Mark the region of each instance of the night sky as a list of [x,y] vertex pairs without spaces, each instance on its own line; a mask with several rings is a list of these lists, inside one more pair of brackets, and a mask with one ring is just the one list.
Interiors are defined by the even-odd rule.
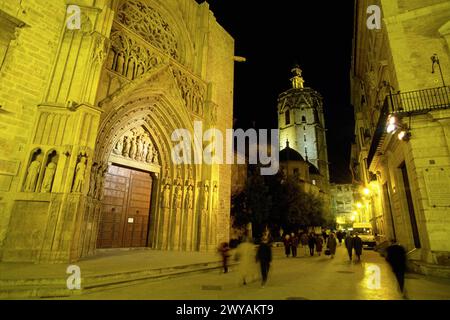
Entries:
[[234,107],[236,120],[235,127],[245,129],[255,124],[256,128],[277,128],[277,98],[280,93],[290,88],[290,71],[295,63],[299,64],[303,71],[305,86],[310,87],[320,92],[324,98],[326,125],[328,129],[327,138],[331,178],[332,182],[343,183],[351,182],[349,167],[350,149],[353,138],[354,119],[353,110],[350,104],[350,71],[353,27],[353,0],[332,1],[279,0],[273,1],[234,0],[207,0],[218,21],[233,37],[236,43],[236,55],[246,57],[247,63],[236,63]]

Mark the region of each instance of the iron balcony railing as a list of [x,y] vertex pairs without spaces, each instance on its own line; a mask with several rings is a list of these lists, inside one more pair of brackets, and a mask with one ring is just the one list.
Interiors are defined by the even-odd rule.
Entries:
[[450,86],[443,87],[420,90],[395,94],[387,97],[389,101],[392,96],[391,105],[391,113],[417,113],[428,112],[432,110],[450,108]]
[[405,114],[410,115],[426,113],[435,110],[450,108],[450,86],[428,89],[387,95],[381,110],[377,125],[368,155],[367,162],[369,168],[384,139],[386,134],[386,127],[389,115],[394,113],[397,114]]

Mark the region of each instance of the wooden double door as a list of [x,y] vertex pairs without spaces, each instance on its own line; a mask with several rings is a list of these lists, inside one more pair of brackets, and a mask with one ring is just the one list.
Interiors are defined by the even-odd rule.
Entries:
[[106,175],[104,185],[104,196],[102,206],[102,212],[97,243],[97,248],[115,248],[146,247],[148,243],[150,215],[153,179],[150,173],[113,165],[111,165]]

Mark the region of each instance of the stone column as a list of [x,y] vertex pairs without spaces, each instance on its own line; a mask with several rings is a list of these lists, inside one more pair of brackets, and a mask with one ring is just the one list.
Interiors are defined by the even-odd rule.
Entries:
[[90,6],[84,1],[72,1],[70,4],[79,5],[81,12],[81,28],[73,30],[65,25],[62,31],[58,49],[43,102],[39,106],[39,111],[30,149],[56,150],[59,160],[52,191],[57,192],[62,196],[55,201],[51,200],[49,216],[39,261],[44,262],[60,262],[75,261],[84,255],[93,254],[95,245],[97,228],[100,217],[99,201],[91,201],[92,194],[89,193],[89,187],[96,140],[101,112],[96,105],[96,97],[100,76],[109,47],[108,40],[114,14],[107,6],[99,6],[99,2]]

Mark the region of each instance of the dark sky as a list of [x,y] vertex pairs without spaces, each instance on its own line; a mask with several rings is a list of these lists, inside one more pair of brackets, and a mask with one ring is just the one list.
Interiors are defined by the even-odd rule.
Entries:
[[277,98],[280,93],[290,88],[290,71],[294,63],[298,63],[303,70],[305,86],[312,87],[323,95],[326,121],[331,180],[339,183],[351,182],[349,168],[350,147],[353,136],[354,117],[350,101],[349,76],[350,70],[353,24],[353,0],[327,1],[286,0],[268,1],[240,0],[207,0],[219,23],[234,37],[236,44],[236,55],[246,57],[247,63],[236,63],[234,108],[237,121],[235,127],[247,129],[255,120],[257,128],[277,128]]

